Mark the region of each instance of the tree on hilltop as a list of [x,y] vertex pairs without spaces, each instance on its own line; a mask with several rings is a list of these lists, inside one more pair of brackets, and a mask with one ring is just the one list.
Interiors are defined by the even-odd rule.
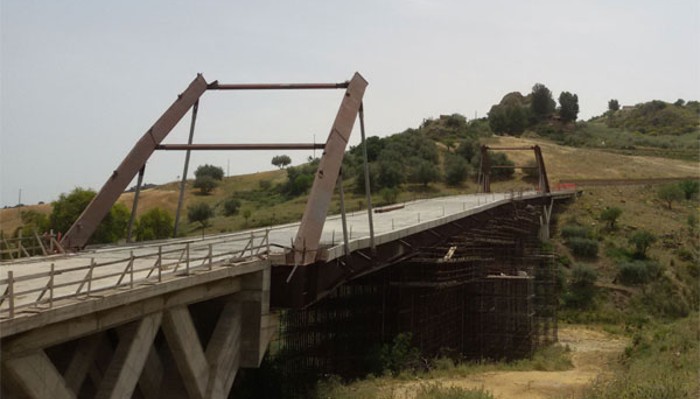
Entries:
[[541,120],[545,119],[554,112],[556,105],[551,92],[544,84],[538,83],[533,86],[531,94],[531,109],[536,118]]
[[292,162],[291,158],[287,155],[282,154],[284,155],[278,155],[273,157],[271,162],[272,164],[280,169],[282,169],[288,165]]
[[223,180],[224,173],[222,168],[212,165],[207,164],[203,165],[200,165],[195,172],[195,178],[194,187],[200,189],[201,194],[208,194],[219,185],[219,181]]
[[563,122],[571,122],[576,121],[579,110],[578,99],[577,95],[569,92],[562,92],[559,97],[560,110],[559,114]]
[[198,178],[204,176],[209,176],[216,180],[222,181],[224,174],[223,168],[212,165],[206,164],[204,165],[200,165],[195,172],[195,177]]

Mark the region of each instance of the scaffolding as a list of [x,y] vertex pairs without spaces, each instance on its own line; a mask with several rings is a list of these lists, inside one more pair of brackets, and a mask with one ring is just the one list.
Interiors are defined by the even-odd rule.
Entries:
[[412,259],[393,265],[351,281],[339,287],[328,297],[302,310],[285,310],[282,314],[278,339],[273,346],[273,354],[287,380],[295,383],[285,391],[301,394],[321,375],[337,375],[347,378],[358,377],[377,370],[379,348],[391,342],[400,333],[410,333],[414,345],[425,359],[444,356],[460,359],[515,359],[530,356],[538,347],[557,341],[556,311],[557,297],[553,256],[544,250],[538,238],[539,214],[534,207],[515,201],[511,205],[491,210],[461,221],[460,233],[442,240],[441,245],[423,248]]

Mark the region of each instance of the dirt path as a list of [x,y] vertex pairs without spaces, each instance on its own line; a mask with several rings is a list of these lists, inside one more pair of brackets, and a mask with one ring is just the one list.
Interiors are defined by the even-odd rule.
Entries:
[[[426,382],[437,382],[446,386],[456,386],[466,388],[482,388],[493,393],[496,398],[507,399],[513,398],[526,399],[539,399],[565,397],[569,397],[578,392],[590,381],[600,374],[609,370],[616,358],[624,349],[627,344],[626,340],[611,336],[605,333],[580,327],[567,327],[559,330],[559,338],[560,344],[569,346],[572,351],[573,370],[549,372],[543,371],[504,371],[481,373],[454,379],[440,379]],[[411,399],[415,396],[414,392],[420,383],[411,383],[394,390],[394,399]]]

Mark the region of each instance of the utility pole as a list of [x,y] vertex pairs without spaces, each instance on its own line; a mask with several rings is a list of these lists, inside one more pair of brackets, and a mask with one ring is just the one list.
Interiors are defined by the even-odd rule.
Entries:
[[23,189],[19,188],[18,203],[18,213],[20,216],[21,218],[21,211],[22,201],[21,203],[22,190]]

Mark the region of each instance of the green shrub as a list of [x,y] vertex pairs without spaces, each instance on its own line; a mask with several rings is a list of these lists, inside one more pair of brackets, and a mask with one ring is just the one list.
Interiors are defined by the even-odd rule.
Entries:
[[445,180],[448,185],[453,186],[457,186],[461,185],[464,180],[468,177],[468,165],[466,161],[461,157],[457,156],[453,154],[447,154],[445,158]]
[[234,198],[230,198],[225,201],[223,205],[224,211],[224,215],[227,216],[231,216],[237,214],[239,209],[240,209],[241,203],[238,199]]
[[[93,190],[77,187],[68,194],[62,193],[58,199],[52,203],[53,207],[52,211],[49,217],[50,227],[56,231],[65,233],[78,218],[95,196],[96,194]],[[117,203],[110,210],[100,223],[93,234],[88,243],[109,243],[116,242],[126,236],[126,230],[130,213],[128,209],[125,205]]]
[[586,238],[574,237],[566,241],[566,244],[575,256],[583,258],[596,258],[598,251],[598,242],[594,240]]
[[571,281],[571,286],[580,288],[593,287],[597,279],[597,273],[594,268],[588,265],[582,264],[577,264],[572,268]]
[[386,204],[392,204],[396,202],[399,192],[400,191],[396,188],[383,188],[380,192],[380,194],[385,205]]
[[589,230],[585,227],[579,225],[569,224],[571,225],[566,225],[562,228],[561,232],[561,236],[566,239],[570,239],[575,237],[582,238],[587,238],[589,235]]
[[635,256],[639,258],[646,258],[646,252],[651,245],[656,241],[656,236],[649,232],[645,230],[641,230],[636,232],[631,236],[629,237],[628,242],[635,247]]
[[137,241],[143,241],[168,238],[172,236],[174,227],[173,218],[165,211],[159,208],[153,208],[142,215],[139,219],[136,226],[135,233]]
[[401,333],[396,336],[391,344],[386,344],[381,347],[380,352],[380,360],[383,370],[391,372],[393,375],[397,375],[403,371],[416,372],[420,366],[420,353],[418,349],[411,344],[412,337],[412,333]]
[[269,190],[272,186],[272,181],[270,180],[260,180],[258,183],[260,189],[264,191],[265,191]]
[[188,220],[192,223],[200,223],[202,228],[207,227],[209,219],[214,216],[213,209],[206,203],[201,202],[188,207]]
[[660,265],[654,261],[633,261],[620,264],[617,276],[617,281],[625,285],[638,285],[647,283],[657,278],[661,271]]
[[608,228],[611,230],[615,229],[615,225],[617,220],[622,213],[621,209],[617,207],[607,207],[602,211],[600,216],[600,220],[606,222]]
[[564,301],[567,307],[582,309],[581,308],[591,307],[595,293],[595,283],[597,279],[597,273],[591,266],[579,264],[572,268],[568,290],[564,293]]
[[665,376],[649,379],[643,379],[629,375],[620,375],[615,378],[610,380],[599,379],[589,386],[582,397],[586,399],[652,399],[667,398],[671,399],[678,398],[690,398],[683,386]]
[[686,200],[690,200],[697,197],[697,196],[700,191],[700,181],[687,179],[682,181],[678,184],[679,187],[683,192]]

